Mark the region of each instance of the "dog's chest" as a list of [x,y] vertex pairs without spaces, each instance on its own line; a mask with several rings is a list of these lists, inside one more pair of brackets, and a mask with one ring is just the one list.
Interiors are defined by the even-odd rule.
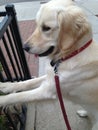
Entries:
[[[60,71],[59,73],[60,83],[63,95],[66,97],[70,98],[74,98],[73,100],[78,98],[85,93],[86,93],[90,92],[88,93],[90,94],[92,90],[93,87],[94,89],[94,84],[98,84],[98,69],[93,70],[95,69],[94,68],[90,69],[92,68],[87,69],[89,68],[85,68],[81,69],[76,69],[70,70]],[[89,92],[88,90],[89,90],[90,90]]]
[[[86,74],[80,73],[82,72],[68,71],[64,71],[66,72],[61,72],[58,74],[60,79],[60,81],[62,88],[66,89],[66,91],[67,91],[74,88],[74,85],[76,87],[80,85],[83,81],[83,78],[86,77],[87,79]],[[83,76],[84,75],[86,76]]]

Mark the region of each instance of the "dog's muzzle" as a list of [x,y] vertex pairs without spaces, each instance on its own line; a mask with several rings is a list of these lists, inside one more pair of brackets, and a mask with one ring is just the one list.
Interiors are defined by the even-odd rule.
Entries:
[[[36,54],[41,57],[43,56],[47,56],[53,52],[54,48],[54,46],[51,46],[49,49],[44,52],[40,54]],[[24,44],[23,49],[28,52],[29,52],[31,48],[30,47],[28,44]]]

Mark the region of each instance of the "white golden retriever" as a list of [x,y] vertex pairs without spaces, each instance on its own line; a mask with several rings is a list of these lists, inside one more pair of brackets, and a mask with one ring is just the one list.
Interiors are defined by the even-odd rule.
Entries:
[[[52,62],[51,63],[55,66],[59,60],[64,59],[60,64],[59,62],[58,70],[58,74],[60,78],[60,81],[63,97],[74,102],[83,106],[88,112],[94,123],[92,130],[97,130],[98,116],[98,45],[93,41],[91,25],[89,23],[83,11],[78,7],[74,4],[72,0],[54,0],[42,5],[37,14],[36,21],[37,26],[34,32],[30,38],[29,38],[23,48],[30,53],[39,55],[40,56],[48,56]],[[54,78],[54,67],[50,67],[50,68],[45,76],[40,77],[22,82],[16,83],[0,83],[0,90],[6,93],[12,93],[4,96],[0,96],[0,106],[5,105],[18,103],[38,101],[40,100],[55,99],[57,96]],[[25,91],[23,92],[13,93],[17,91]]]

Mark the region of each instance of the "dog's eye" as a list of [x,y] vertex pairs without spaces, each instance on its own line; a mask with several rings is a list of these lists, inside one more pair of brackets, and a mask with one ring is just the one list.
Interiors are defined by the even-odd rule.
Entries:
[[45,32],[50,30],[51,28],[49,26],[43,25],[42,28],[43,32],[44,30]]

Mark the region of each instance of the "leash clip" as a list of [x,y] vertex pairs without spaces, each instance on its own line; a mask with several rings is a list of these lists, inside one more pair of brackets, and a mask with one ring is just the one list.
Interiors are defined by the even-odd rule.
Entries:
[[59,60],[55,63],[54,70],[55,74],[58,74],[58,69],[59,65],[61,62],[61,60]]

